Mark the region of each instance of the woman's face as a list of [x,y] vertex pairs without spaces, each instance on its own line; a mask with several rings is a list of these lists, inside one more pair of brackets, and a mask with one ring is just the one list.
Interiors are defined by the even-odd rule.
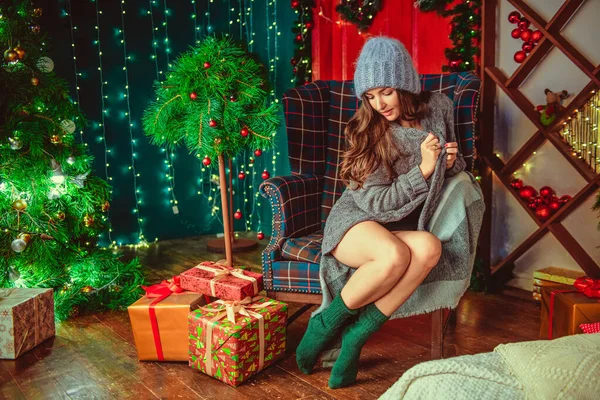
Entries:
[[366,96],[374,110],[378,112],[382,115],[389,121],[396,121],[400,115],[399,100],[397,92],[395,89],[388,87],[378,88],[372,89],[366,92]]

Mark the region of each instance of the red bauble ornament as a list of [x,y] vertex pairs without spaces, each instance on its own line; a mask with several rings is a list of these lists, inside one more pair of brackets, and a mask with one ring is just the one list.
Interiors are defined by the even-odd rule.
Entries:
[[233,95],[231,95],[230,98],[230,102],[236,102],[237,100],[235,96]]
[[207,69],[211,67],[211,64],[208,62],[204,62],[204,68]]
[[197,98],[197,94],[195,92],[191,92],[189,96],[191,100],[195,100]]
[[531,210],[535,211],[537,209],[538,205],[534,202],[530,202],[529,204],[528,202],[528,206]]
[[215,121],[212,119],[210,119],[209,122],[209,126],[212,127],[216,127],[217,125],[216,121]]
[[568,195],[564,195],[560,197],[559,202],[563,204],[563,205],[568,202],[572,200],[572,196]]
[[295,37],[295,40],[299,42],[302,41],[302,36],[303,35],[299,34]]
[[305,26],[308,30],[312,29],[313,26],[311,22],[307,22],[305,25]]
[[257,234],[257,238],[258,240],[262,240],[266,237],[265,236],[263,232],[258,232]]
[[516,39],[520,38],[521,34],[521,30],[518,28],[516,28],[511,31],[511,36],[515,39]]
[[240,172],[238,175],[238,179],[240,180],[244,180],[246,176],[244,172]]
[[248,129],[244,127],[244,128],[241,129],[240,133],[242,137],[246,137],[250,134],[249,133]]
[[262,150],[260,149],[256,149],[254,152],[255,156],[261,156],[262,154]]
[[522,48],[522,50],[526,52],[526,53],[530,53],[533,49],[534,48],[534,44],[532,41],[528,41],[528,42],[523,43]]
[[539,30],[536,30],[532,32],[531,39],[534,43],[536,43],[540,41],[542,39],[543,35]]
[[461,62],[463,61],[459,60],[451,60],[449,64],[451,68],[457,68],[459,67]]
[[523,188],[523,181],[520,179],[514,179],[510,184],[512,188],[519,189]]
[[537,195],[537,192],[533,187],[529,186],[525,186],[520,190],[519,195],[524,200],[528,201]]
[[297,60],[294,58],[293,57],[290,61],[290,62],[292,66],[296,66],[297,64]]
[[241,219],[243,215],[242,216],[242,212],[238,209],[234,214],[234,218],[239,220],[240,219]]
[[270,173],[266,170],[264,170],[262,174],[262,179],[265,180],[270,178]]
[[296,74],[297,73],[297,69],[295,66],[293,69],[293,73]]
[[545,198],[547,197],[551,197],[554,193],[554,191],[551,187],[547,186],[545,186],[540,189],[540,195]]
[[209,166],[211,163],[211,159],[209,157],[205,157],[202,162],[204,166]]
[[518,23],[518,27],[523,30],[528,29],[530,25],[530,21],[525,18],[521,18],[519,22]]
[[517,51],[514,56],[514,60],[518,63],[522,63],[525,59],[527,56],[525,52],[523,51]]
[[510,13],[508,17],[509,22],[515,24],[519,23],[521,16],[519,12],[518,11],[514,11]]
[[291,2],[291,7],[295,9],[296,8],[299,6],[299,2],[295,0]]
[[556,201],[551,201],[548,205],[553,212],[559,210],[561,207],[562,206],[560,202]]
[[253,157],[249,157],[249,163],[251,164],[255,162],[253,161],[255,161]]
[[521,33],[520,38],[524,41],[526,42],[531,40],[532,36],[532,31],[529,29],[525,29],[527,30],[522,30]]
[[547,220],[551,215],[552,211],[548,205],[541,205],[536,209],[535,213],[538,218],[543,221]]
[[539,206],[545,203],[544,198],[540,196],[537,196],[532,199],[529,199],[537,206]]

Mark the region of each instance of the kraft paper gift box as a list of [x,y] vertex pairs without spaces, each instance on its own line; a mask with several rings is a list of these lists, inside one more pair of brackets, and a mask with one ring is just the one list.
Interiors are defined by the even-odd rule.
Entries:
[[241,300],[247,297],[255,297],[263,288],[263,278],[262,274],[240,269],[232,269],[218,263],[207,261],[200,264],[180,274],[182,288],[214,297],[225,300]]
[[287,315],[287,304],[264,297],[259,296],[252,299],[248,298],[242,301],[216,301],[189,313],[189,366],[233,386],[237,386],[263,369],[271,365],[285,354]]
[[150,361],[188,361],[188,314],[198,307],[206,304],[204,295],[183,290],[179,285],[179,277],[174,277],[172,281],[164,281],[160,284],[145,288],[147,294],[130,306],[128,310],[139,360]]
[[9,289],[0,289],[0,359],[15,359],[47,339],[55,335],[55,323],[53,289],[35,288],[11,288]]

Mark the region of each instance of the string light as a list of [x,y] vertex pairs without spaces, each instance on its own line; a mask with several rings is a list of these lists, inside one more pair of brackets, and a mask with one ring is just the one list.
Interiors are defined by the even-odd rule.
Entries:
[[120,5],[121,13],[121,28],[119,32],[121,35],[121,42],[123,49],[124,65],[123,69],[125,76],[125,92],[123,96],[126,98],[127,110],[126,114],[127,118],[131,152],[131,164],[129,168],[132,172],[134,187],[135,208],[134,209],[138,225],[138,246],[148,246],[147,242],[144,237],[142,225],[143,220],[139,208],[142,203],[140,190],[137,184],[137,179],[140,175],[135,168],[135,163],[136,153],[135,149],[136,145],[136,140],[134,139],[133,132],[134,125],[132,121],[131,112],[128,64],[130,57],[127,52],[125,26],[125,0],[122,0]]
[[[72,11],[71,0],[67,0],[67,10],[65,13],[69,18],[72,47],[73,60],[75,81],[76,95],[76,99],[77,99],[75,103],[80,110],[80,95],[79,78],[82,74],[78,71],[76,55],[75,42],[74,32],[77,28],[73,22],[72,15]],[[88,144],[84,142],[83,131],[81,126],[79,130],[80,138],[80,142],[87,148]]]
[[574,110],[574,114],[565,121],[561,127],[561,136],[566,143],[570,146],[573,156],[586,162],[595,173],[598,173],[600,169],[600,156],[598,148],[600,147],[600,132],[598,128],[600,117],[600,97],[598,92],[592,90],[590,98],[582,108]]
[[[102,12],[99,8],[99,1],[95,1],[96,21],[95,29],[97,34],[95,43],[98,47],[99,67],[98,66],[100,81],[101,105],[101,122],[99,126],[102,132],[102,136],[98,137],[98,140],[102,142],[104,147],[104,167],[106,179],[111,186],[110,192],[112,195],[112,178],[109,174],[109,166],[108,157],[110,150],[107,146],[106,139],[105,118],[108,110],[105,107],[105,100],[109,98],[104,91],[104,86],[108,84],[104,79],[103,73],[102,50],[100,36],[100,16]],[[112,248],[115,243],[112,239],[112,223],[111,226],[108,230],[108,238]],[[110,223],[110,217],[111,213],[109,208],[106,214],[106,218]]]

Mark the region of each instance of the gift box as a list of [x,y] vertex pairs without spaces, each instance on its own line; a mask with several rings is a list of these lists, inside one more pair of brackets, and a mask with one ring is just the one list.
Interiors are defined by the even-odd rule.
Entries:
[[576,279],[585,276],[585,273],[581,271],[577,271],[555,267],[547,267],[534,272],[533,287],[533,296],[534,300],[541,301],[541,291],[542,287],[553,287],[557,288],[563,285],[573,285]]
[[263,278],[262,274],[240,269],[232,269],[222,264],[210,262],[203,262],[195,267],[180,274],[181,280],[181,285],[184,289],[212,296],[224,300],[241,300],[247,297],[255,297],[263,288]]
[[[540,338],[545,339],[551,339],[564,336],[582,333],[581,324],[593,323],[600,320],[600,292],[597,298],[588,290],[577,285],[579,281],[584,282],[583,278],[578,278],[575,283],[575,286],[564,285],[560,287],[542,287],[542,294],[541,322],[540,333]],[[586,295],[587,292],[590,296]]]
[[10,289],[0,289],[0,359],[15,359],[47,339],[55,335],[54,306],[53,289],[12,288]]
[[127,308],[132,327],[136,347],[139,360],[152,361],[188,361],[188,314],[198,307],[206,304],[204,295],[183,290],[179,285],[179,278],[175,277],[170,281],[164,281],[160,284],[149,287],[144,287],[146,295]]
[[286,344],[287,304],[260,296],[252,299],[248,298],[242,301],[216,301],[189,314],[189,366],[233,386],[237,386],[252,376],[284,356]]

